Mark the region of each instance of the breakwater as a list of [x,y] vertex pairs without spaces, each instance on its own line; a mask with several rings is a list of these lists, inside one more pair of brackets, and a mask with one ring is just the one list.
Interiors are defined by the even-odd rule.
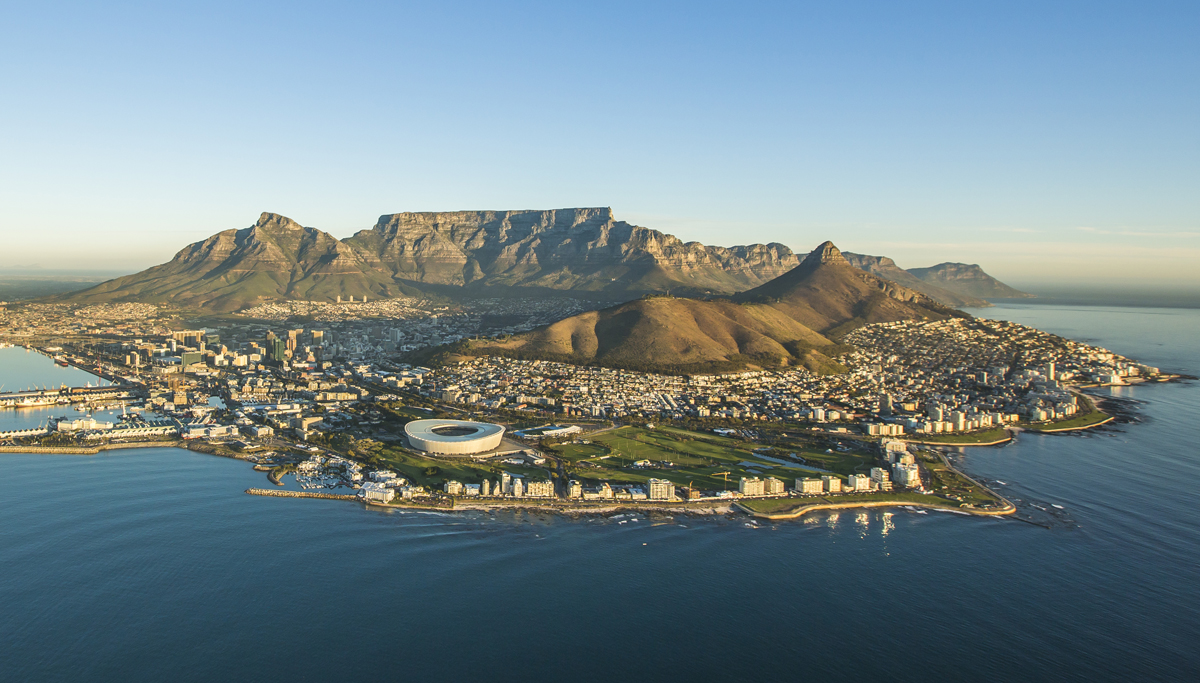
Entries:
[[356,495],[337,494],[325,493],[272,490],[257,488],[250,488],[244,492],[248,494],[253,495],[272,497],[307,498],[360,501],[363,500]]
[[95,446],[0,446],[0,453],[53,454],[66,454],[95,455],[102,451],[154,447],[182,447],[179,443],[169,441],[167,442],[137,442],[106,444]]

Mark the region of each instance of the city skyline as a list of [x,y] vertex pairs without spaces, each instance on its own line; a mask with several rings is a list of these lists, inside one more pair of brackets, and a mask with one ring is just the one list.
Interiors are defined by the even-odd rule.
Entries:
[[463,4],[416,10],[359,4],[338,10],[265,4],[156,9],[92,8],[67,4],[17,8],[4,48],[13,105],[0,114],[10,137],[3,172],[4,228],[10,242],[0,265],[133,271],[167,260],[182,247],[221,230],[246,227],[265,209],[342,237],[370,227],[381,214],[401,211],[612,207],[617,218],[711,245],[780,242],[801,253],[829,238],[848,251],[891,256],[904,268],[961,260],[1014,284],[1068,282],[1197,287],[1199,251],[1197,96],[1179,84],[1193,82],[1199,62],[1192,41],[1200,13],[1181,2],[1132,12],[1119,4],[1013,5],[991,10],[934,3],[752,8],[491,6]]

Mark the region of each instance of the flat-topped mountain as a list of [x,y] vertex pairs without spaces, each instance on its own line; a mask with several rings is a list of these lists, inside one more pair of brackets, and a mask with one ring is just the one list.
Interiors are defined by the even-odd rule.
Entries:
[[[776,243],[722,247],[684,241],[659,231],[615,220],[609,208],[577,208],[556,210],[397,213],[381,216],[375,226],[343,240],[274,213],[263,213],[253,226],[239,230],[226,230],[184,248],[170,262],[54,300],[88,302],[135,301],[170,304],[213,312],[230,312],[265,302],[284,300],[335,300],[337,296],[382,298],[427,293],[443,295],[585,296],[607,300],[628,300],[650,292],[707,297],[729,295],[758,288],[800,266],[800,260],[787,246]],[[995,296],[1021,296],[973,266],[949,264],[906,272],[887,258],[853,255],[849,262],[905,289],[919,291],[947,305],[979,305],[982,300],[962,293],[963,288],[985,288]]]
[[908,269],[910,273],[927,283],[967,296],[997,298],[1030,298],[1034,296],[1011,287],[989,276],[979,265],[947,262],[932,267]]
[[465,342],[456,351],[468,355],[500,355],[645,370],[691,372],[729,371],[751,367],[803,366],[821,372],[838,368],[824,352],[836,348],[833,341],[852,329],[871,322],[942,319],[966,315],[943,305],[923,294],[854,268],[830,241],[813,250],[797,267],[761,286],[726,299],[707,300],[664,297],[652,297],[570,317],[554,324],[503,340]]
[[460,291],[544,295],[558,290],[613,299],[628,299],[650,292],[680,292],[728,294],[760,284],[795,266],[798,259],[787,246],[776,244],[718,247],[683,241],[662,232],[614,220],[608,207],[541,211],[405,213],[382,216],[374,227],[343,240],[274,213],[263,213],[253,227],[225,231],[183,248],[170,262],[56,299],[86,302],[141,301],[228,312],[271,300],[332,300],[339,296],[388,297],[432,291],[445,295]]
[[484,211],[401,213],[382,216],[374,228],[360,232],[345,241],[370,263],[398,279],[445,285],[531,287],[599,292],[677,291],[730,293],[758,285],[794,267],[799,261],[789,248],[780,244],[716,247],[681,240],[669,234],[615,220],[610,208],[578,208],[541,211]]

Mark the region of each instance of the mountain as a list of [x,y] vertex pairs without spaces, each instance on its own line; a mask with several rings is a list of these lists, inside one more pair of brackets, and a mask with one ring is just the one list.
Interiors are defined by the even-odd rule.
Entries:
[[943,304],[954,307],[987,307],[992,305],[984,299],[961,294],[925,281],[896,265],[890,257],[874,256],[843,252],[843,255],[852,266],[911,289],[921,292]]
[[301,226],[287,217],[264,212],[252,227],[226,230],[184,248],[171,261],[139,273],[118,278],[70,295],[62,295],[60,299],[96,302],[127,301],[174,304],[183,307],[201,307],[216,311],[237,310],[260,302],[287,299],[329,300],[339,296],[371,294],[389,296],[416,291],[403,287],[364,261],[357,252],[335,237],[319,230]]
[[580,314],[506,340],[464,342],[455,351],[465,355],[498,355],[671,372],[715,372],[757,367],[802,366],[825,373],[840,367],[826,354],[839,350],[833,339],[863,324],[883,321],[940,319],[964,315],[921,294],[853,267],[830,241],[814,250],[800,265],[765,284],[727,299],[644,298],[599,311]]
[[[374,227],[343,240],[280,215],[265,212],[251,228],[224,231],[183,248],[170,262],[51,300],[87,302],[140,301],[218,312],[234,311],[263,302],[283,300],[334,300],[337,296],[374,297],[433,294],[454,298],[461,295],[514,296],[583,296],[611,300],[628,300],[650,292],[710,297],[754,290],[796,270],[801,260],[787,247],[778,243],[723,247],[685,242],[669,234],[615,220],[610,208],[578,208],[554,210],[397,213],[381,216]],[[945,264],[907,274],[887,258],[852,255],[856,264],[896,284],[905,291],[921,292],[948,305],[979,305],[979,300],[961,289],[991,282],[990,292],[1013,291],[973,266]]]
[[251,228],[224,231],[182,249],[170,262],[53,300],[87,302],[140,301],[227,312],[274,300],[334,300],[338,295],[384,297],[430,293],[451,297],[486,291],[488,295],[549,296],[571,293],[624,301],[651,292],[726,294],[756,286],[794,267],[799,261],[795,254],[783,244],[757,244],[725,248],[682,241],[672,235],[614,220],[608,207],[540,211],[481,211],[390,214],[382,216],[374,227],[342,240],[274,213],[263,213]]
[[862,324],[906,320],[942,319],[963,314],[934,300],[925,294],[855,268],[832,243],[827,241],[812,252],[793,270],[765,284],[733,296],[731,300],[742,303],[758,303],[770,305],[812,329],[837,337]]
[[614,220],[610,208],[578,208],[557,210],[432,212],[383,215],[372,229],[359,232],[346,241],[367,262],[402,281],[473,287],[515,287],[616,293],[677,291],[731,293],[761,284],[797,265],[799,259],[783,244],[754,245],[726,248],[681,241],[672,235]]
[[930,267],[909,269],[910,273],[925,282],[961,295],[983,298],[1033,298],[1034,296],[1011,287],[995,279],[982,270],[979,265],[947,262]]

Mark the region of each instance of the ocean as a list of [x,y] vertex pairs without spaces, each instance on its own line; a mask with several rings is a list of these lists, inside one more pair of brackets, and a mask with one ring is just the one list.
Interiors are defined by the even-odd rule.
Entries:
[[[1075,681],[1196,680],[1200,675],[1200,495],[1195,430],[1200,421],[1200,384],[1183,383],[1118,390],[1136,409],[1137,420],[1080,436],[1023,434],[1004,447],[965,449],[958,462],[1040,515],[1039,523],[898,510],[840,511],[750,529],[745,518],[637,517],[637,522],[515,513],[440,514],[369,510],[353,502],[252,497],[242,492],[266,480],[243,462],[173,449],[125,450],[94,456],[0,454],[0,681],[327,680],[367,677],[379,680],[746,680],[750,679]],[[1200,375],[1200,310],[1080,307],[1009,303],[973,313],[1016,321],[1095,343],[1165,369]]]

